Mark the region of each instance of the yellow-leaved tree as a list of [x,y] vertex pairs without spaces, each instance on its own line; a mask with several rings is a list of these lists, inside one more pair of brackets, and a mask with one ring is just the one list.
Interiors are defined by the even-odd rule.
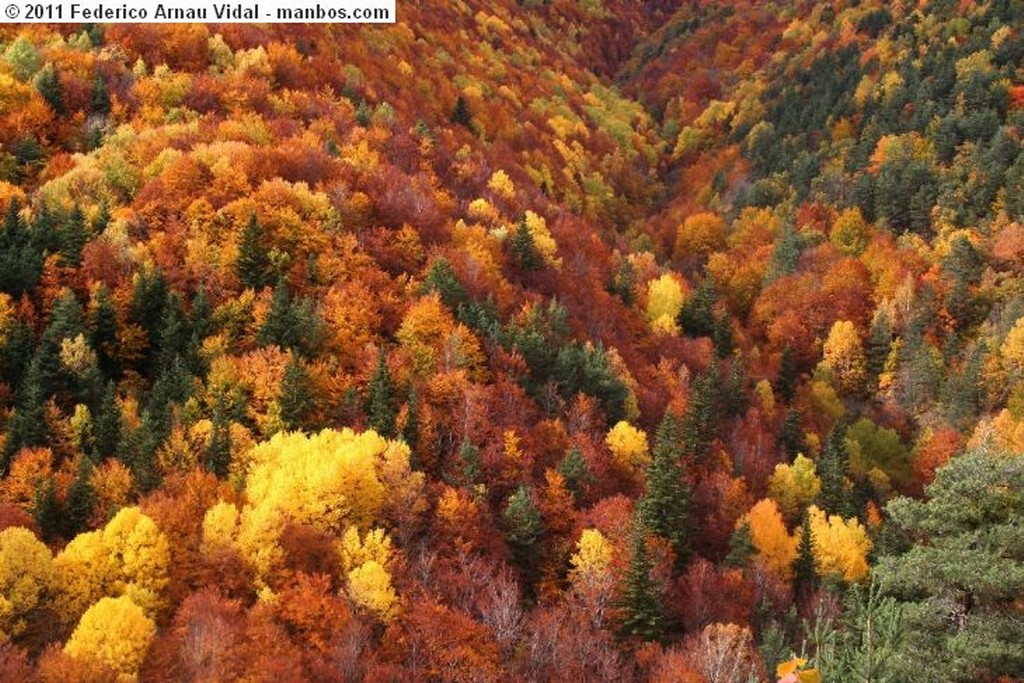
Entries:
[[815,563],[820,576],[825,577],[829,576],[841,578],[849,582],[859,581],[865,578],[868,572],[867,556],[871,549],[872,543],[863,525],[855,518],[844,520],[841,516],[835,515],[828,516],[816,506],[811,506],[808,510]]
[[253,448],[249,457],[250,465],[246,480],[246,504],[239,514],[236,533],[234,515],[223,503],[211,508],[204,520],[204,543],[209,549],[232,544],[256,571],[260,580],[265,580],[284,557],[279,541],[281,533],[287,524],[306,524],[322,533],[337,537],[350,526],[366,528],[383,517],[401,518],[422,508],[423,474],[412,472],[409,466],[409,448],[403,442],[386,440],[373,431],[357,433],[347,428],[341,431],[326,430],[314,435],[299,433],[280,433]]
[[648,292],[646,308],[646,316],[652,328],[656,331],[670,333],[678,331],[676,318],[684,303],[684,295],[682,287],[677,279],[670,274],[666,273],[659,278],[648,283]]
[[822,366],[831,373],[836,387],[842,392],[849,394],[863,390],[866,376],[866,359],[861,338],[852,322],[842,320],[834,322],[824,346]]
[[586,529],[582,533],[577,545],[577,552],[571,556],[570,561],[572,568],[570,572],[570,580],[575,584],[596,582],[608,576],[612,559],[613,550],[611,544],[598,529]]
[[768,484],[768,495],[776,502],[786,518],[792,521],[817,497],[821,489],[821,482],[816,473],[815,462],[799,453],[792,464],[781,463],[776,466]]
[[156,624],[127,595],[115,598],[107,597],[101,599],[85,612],[65,646],[65,652],[75,658],[97,660],[108,666],[119,674],[119,679],[126,682],[137,680],[137,674],[156,632]]
[[609,431],[605,440],[612,453],[615,463],[623,470],[630,473],[634,473],[644,468],[650,461],[648,440],[646,433],[623,420],[614,425]]
[[398,608],[398,597],[391,583],[391,577],[387,570],[376,561],[371,560],[362,564],[348,572],[348,590],[350,596],[356,604],[368,611],[384,622],[388,622],[396,615]]
[[739,524],[749,523],[751,541],[757,552],[757,557],[770,570],[787,580],[792,574],[792,566],[798,552],[798,537],[789,534],[781,513],[775,501],[769,498],[758,501],[745,516],[739,520]]
[[164,606],[163,592],[167,585],[170,560],[168,540],[152,520],[137,507],[127,507],[119,511],[103,530],[84,533],[77,536],[55,558],[54,563],[58,576],[59,594],[57,600],[57,612],[66,623],[73,623],[91,605],[103,597],[129,596],[135,604],[153,616]]
[[25,629],[25,619],[32,611],[41,606],[50,598],[57,580],[50,550],[28,530],[22,527],[10,527],[0,532],[0,637],[15,637]]

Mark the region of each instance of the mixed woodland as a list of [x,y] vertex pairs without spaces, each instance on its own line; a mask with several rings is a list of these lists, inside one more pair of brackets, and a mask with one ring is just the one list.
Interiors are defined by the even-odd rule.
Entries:
[[400,0],[395,25],[1,25],[0,60],[0,680],[42,683],[129,681],[644,681],[693,683],[1022,681],[1024,654],[1024,2],[1004,1]]

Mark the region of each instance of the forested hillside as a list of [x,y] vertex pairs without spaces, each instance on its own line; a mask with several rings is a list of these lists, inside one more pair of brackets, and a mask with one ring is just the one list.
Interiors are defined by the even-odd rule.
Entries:
[[503,0],[400,2],[396,25],[0,25],[0,681],[651,681],[692,683],[1024,680],[1024,113],[1024,4],[1017,2]]

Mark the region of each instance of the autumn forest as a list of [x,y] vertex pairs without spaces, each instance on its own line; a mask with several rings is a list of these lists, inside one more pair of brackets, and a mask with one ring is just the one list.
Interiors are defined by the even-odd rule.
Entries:
[[396,24],[0,25],[0,682],[73,683],[152,681],[345,682],[652,681],[662,683],[1014,683],[1024,670],[1024,9],[1020,0],[779,0],[399,0]]

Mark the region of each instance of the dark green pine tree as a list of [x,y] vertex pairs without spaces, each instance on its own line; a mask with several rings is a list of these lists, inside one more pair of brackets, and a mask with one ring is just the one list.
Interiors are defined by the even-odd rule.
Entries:
[[663,642],[670,625],[662,603],[661,592],[651,575],[653,564],[649,556],[646,544],[647,528],[639,517],[633,522],[632,541],[632,553],[618,605],[621,611],[619,630],[621,636],[628,638],[638,638],[644,641],[654,641]]
[[805,512],[801,530],[801,536],[798,548],[798,553],[794,565],[794,588],[798,597],[810,597],[817,584],[816,565],[813,550],[813,542],[810,527],[810,515]]
[[591,478],[588,466],[579,447],[574,445],[567,452],[556,468],[558,472],[564,477],[567,487],[574,497],[578,498],[582,495],[584,488]]
[[798,380],[798,370],[795,357],[790,346],[786,344],[782,351],[778,376],[776,384],[776,389],[780,397],[788,404],[793,400]]
[[783,452],[789,459],[793,459],[796,455],[805,451],[806,449],[804,438],[804,433],[799,412],[794,408],[790,408],[787,413],[781,428],[778,439],[778,445]]
[[533,271],[542,269],[543,262],[536,248],[533,237],[527,226],[524,218],[519,221],[515,232],[509,240],[509,246],[510,252],[518,266],[525,271]]
[[89,232],[85,217],[80,207],[76,204],[72,210],[63,221],[58,234],[59,251],[61,256],[61,265],[68,267],[78,267],[81,263],[82,251],[89,238]]
[[50,430],[46,418],[46,402],[49,395],[43,387],[38,354],[30,364],[18,396],[17,406],[9,424],[5,448],[5,469],[11,458],[23,447],[45,445]]
[[437,259],[432,265],[425,278],[422,287],[424,292],[436,291],[445,305],[452,311],[458,311],[459,307],[469,302],[469,297],[450,264],[444,259]]
[[257,334],[256,340],[258,344],[265,346],[271,346],[275,345],[286,350],[294,348],[298,345],[300,338],[299,324],[286,282],[282,278],[275,287],[271,303],[262,327]]
[[34,83],[37,90],[45,101],[55,113],[59,115],[64,113],[64,107],[62,87],[58,71],[52,63],[47,63],[35,76]]
[[231,459],[230,409],[225,391],[219,391],[216,397],[211,420],[212,424],[205,465],[207,469],[219,478],[224,478],[228,475]]
[[509,497],[501,518],[501,526],[511,551],[513,561],[519,569],[529,591],[537,579],[541,542],[545,531],[540,513],[533,501],[530,491],[526,485],[522,485]]
[[282,424],[287,431],[301,430],[305,424],[305,418],[311,406],[309,394],[310,386],[308,373],[296,354],[292,353],[286,366],[282,380],[280,397],[278,402]]
[[746,411],[749,404],[746,388],[746,374],[744,365],[739,357],[733,359],[723,389],[723,406],[727,414],[732,417],[742,416]]
[[105,115],[110,113],[111,109],[111,101],[106,81],[102,74],[96,73],[93,80],[91,96],[91,108],[94,113]]
[[385,352],[381,350],[378,356],[378,362],[370,381],[368,389],[368,405],[367,410],[369,427],[383,436],[391,438],[396,435],[397,404],[395,396],[395,390],[390,371],[387,365]]
[[118,325],[116,308],[111,298],[109,290],[105,284],[101,284],[95,293],[87,314],[88,336],[91,346],[97,354],[97,363],[104,376],[110,377],[116,374],[117,365],[114,359],[116,350]]
[[869,374],[872,378],[876,378],[883,370],[891,349],[892,339],[892,330],[890,321],[887,313],[882,311],[874,318],[866,350],[866,363]]
[[72,538],[79,533],[87,529],[89,519],[92,513],[95,498],[95,494],[91,481],[93,466],[91,460],[86,457],[81,457],[75,479],[69,488],[67,496],[66,511],[64,518],[64,534],[66,538]]
[[753,543],[751,529],[748,522],[744,522],[733,531],[730,541],[730,551],[726,558],[726,564],[732,567],[739,568],[746,567],[755,550]]
[[167,297],[161,318],[160,327],[156,342],[156,368],[158,373],[162,373],[170,369],[176,360],[180,359],[187,350],[189,338],[189,333],[187,321],[181,307],[180,297],[175,292],[170,292]]
[[667,411],[656,432],[652,461],[647,470],[646,490],[639,502],[639,511],[650,532],[670,541],[676,554],[677,567],[683,566],[689,555],[690,515],[690,491],[683,478],[683,472],[680,462],[682,455],[682,421]]
[[45,539],[52,539],[60,532],[62,516],[53,480],[48,476],[37,481],[32,512],[37,525]]
[[272,267],[264,240],[264,231],[253,212],[248,223],[241,233],[238,248],[238,255],[234,263],[234,271],[243,288],[249,288],[258,291],[272,283]]
[[95,452],[98,460],[117,456],[122,436],[122,413],[116,399],[116,388],[113,382],[108,382],[105,390],[101,398],[94,425],[95,439]]
[[721,394],[722,380],[717,359],[713,359],[711,364],[705,373],[701,373],[694,381],[689,403],[682,424],[682,436],[684,452],[699,460],[706,458],[710,453],[717,431],[717,420],[722,400]]
[[91,225],[93,234],[102,234],[108,226],[112,217],[106,200],[102,200],[99,206],[99,210]]
[[710,337],[714,334],[716,322],[714,308],[716,298],[712,278],[706,277],[702,281],[693,294],[683,305],[677,317],[677,322],[685,335],[692,337]]
[[728,315],[724,314],[715,318],[714,326],[712,334],[712,340],[716,353],[719,358],[725,358],[732,354],[735,348],[735,341],[733,335],[732,324]]
[[467,103],[463,96],[459,95],[457,99],[450,118],[451,122],[462,126],[473,132],[472,116]]
[[30,231],[20,215],[21,203],[15,199],[9,202],[0,237],[0,290],[17,297],[23,293],[33,289],[42,271],[42,252],[34,239],[34,231]]
[[821,488],[816,501],[819,508],[829,514],[838,514],[845,515],[849,512],[851,505],[850,496],[847,485],[847,454],[843,438],[846,429],[841,425],[836,425],[826,441],[823,451],[817,462],[816,472],[821,482]]
[[472,486],[480,479],[480,455],[478,447],[471,441],[467,439],[462,441],[458,450],[455,455],[457,460],[454,475],[455,483],[462,486]]

